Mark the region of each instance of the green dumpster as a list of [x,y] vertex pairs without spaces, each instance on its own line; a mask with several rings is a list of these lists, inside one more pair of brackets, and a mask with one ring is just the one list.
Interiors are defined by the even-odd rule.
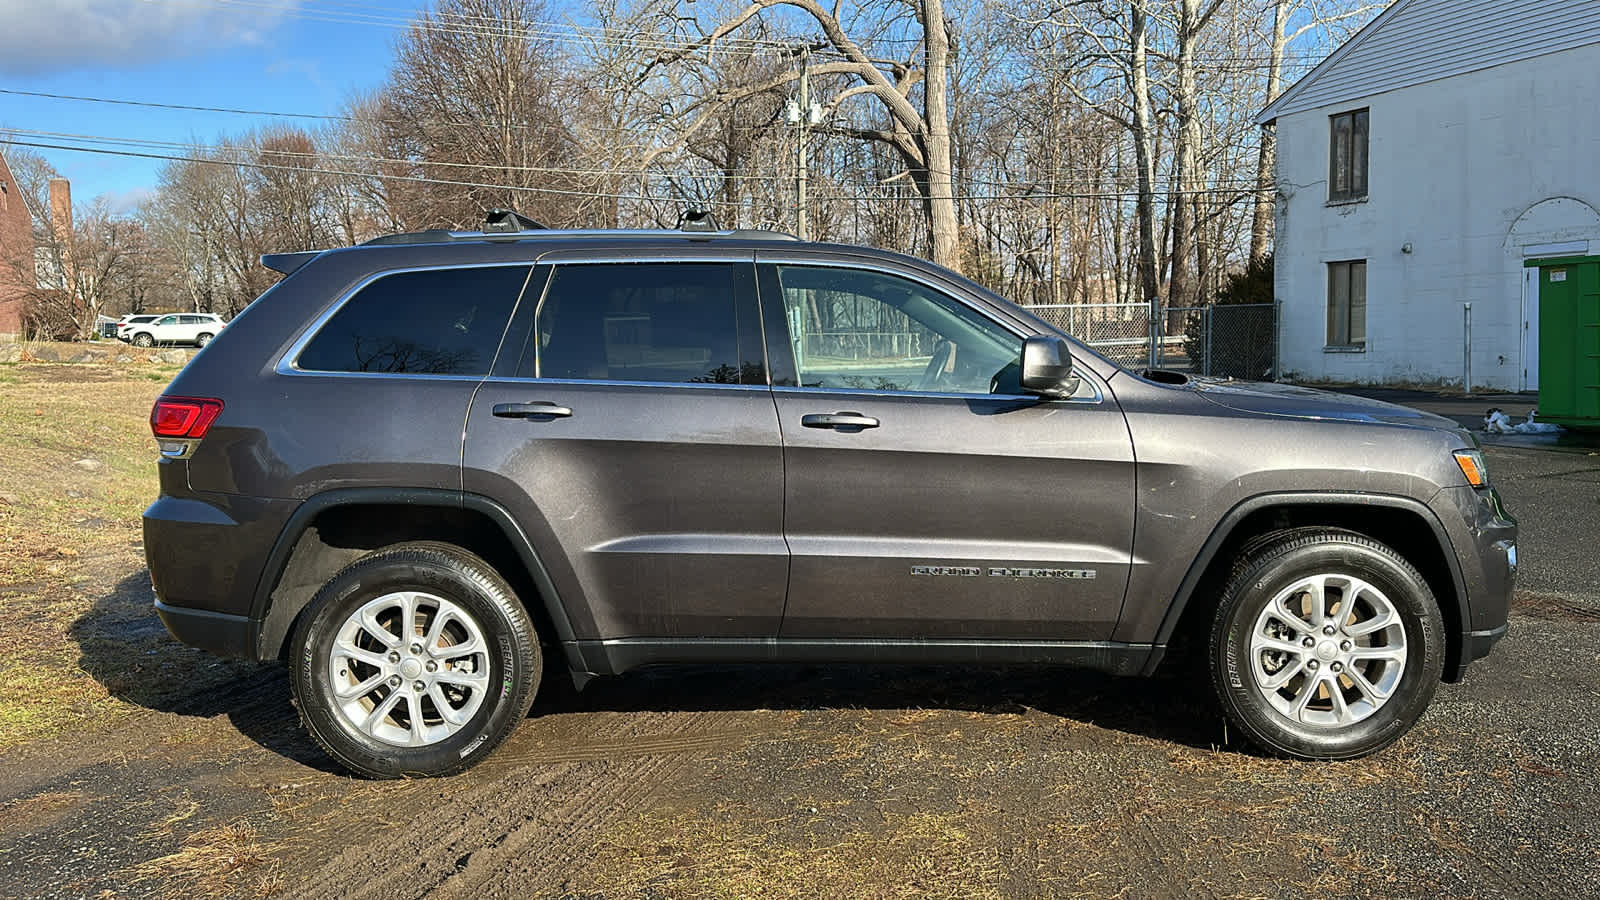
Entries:
[[1539,268],[1539,385],[1538,420],[1575,428],[1600,429],[1600,256],[1529,260],[1525,265]]

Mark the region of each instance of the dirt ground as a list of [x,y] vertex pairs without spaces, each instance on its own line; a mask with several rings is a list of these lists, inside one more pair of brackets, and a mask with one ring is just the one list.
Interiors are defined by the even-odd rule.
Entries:
[[482,765],[455,779],[376,783],[344,776],[300,730],[282,668],[221,662],[171,642],[153,615],[136,516],[155,489],[145,414],[170,370],[21,365],[0,369],[0,673],[12,689],[0,701],[0,894],[11,896],[573,897],[612,898],[791,896],[1216,896],[1600,896],[1600,725],[1600,589],[1590,548],[1600,532],[1600,455],[1490,446],[1490,465],[1512,511],[1523,518],[1525,573],[1510,637],[1460,685],[1442,685],[1425,719],[1397,746],[1368,760],[1313,766],[1266,759],[1232,744],[1201,683],[1173,673],[1145,681],[1050,669],[714,667],[640,672],[543,699],[509,743]]

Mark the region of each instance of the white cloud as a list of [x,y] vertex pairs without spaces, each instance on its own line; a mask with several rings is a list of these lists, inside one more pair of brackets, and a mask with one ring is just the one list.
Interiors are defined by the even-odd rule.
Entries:
[[154,197],[157,193],[154,189],[146,187],[136,187],[127,190],[106,192],[96,199],[104,202],[108,210],[114,215],[122,216],[136,212],[141,205]]
[[202,0],[0,0],[0,75],[33,75],[80,68],[95,68],[158,61],[234,45],[259,43],[282,18],[282,11],[298,7],[298,0],[258,0],[238,5]]

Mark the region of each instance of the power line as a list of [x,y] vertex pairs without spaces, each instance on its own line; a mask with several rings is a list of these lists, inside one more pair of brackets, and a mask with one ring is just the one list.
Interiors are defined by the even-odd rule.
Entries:
[[310,119],[333,121],[359,121],[354,117],[338,115],[276,111],[204,106],[63,94],[0,88],[0,94],[58,100],[163,109],[273,117]]
[[[518,22],[514,32],[499,18],[434,12],[428,21],[388,14],[307,7],[286,8],[263,0],[143,0],[181,6],[212,6],[330,24],[351,24],[426,31],[450,35],[503,37],[510,33],[555,43],[633,50],[648,50],[666,54],[715,49],[778,52],[786,58],[795,56],[798,45],[819,43],[813,35],[788,38],[755,38],[727,35],[711,43],[706,35],[674,38],[619,28],[539,21]],[[1241,72],[1263,71],[1270,63],[1269,55],[1232,54],[1225,56],[1195,56],[1195,62],[1203,67]],[[916,47],[923,39],[875,36],[857,43],[866,52],[879,43]],[[815,57],[845,61],[849,57],[825,44],[809,51]],[[990,61],[1034,59],[1031,55],[1019,52],[989,53],[982,57]],[[349,10],[377,10],[382,8],[353,4],[338,4]],[[1286,70],[1302,63],[1293,54],[1284,61]]]
[[[791,181],[792,175],[780,174],[633,170],[613,168],[591,168],[524,166],[359,156],[317,151],[294,151],[245,146],[212,145],[139,138],[105,136],[26,129],[9,129],[9,134],[86,143],[147,149],[176,150],[206,156],[211,163],[222,164],[248,161],[235,158],[242,155],[258,154],[271,159],[331,160],[335,162],[429,168],[448,168],[507,173],[513,172],[563,176],[587,176],[783,183]],[[1059,188],[1062,177],[1080,179],[1103,172],[1063,170],[1038,173],[1032,178],[996,180],[976,174],[962,176],[963,182],[991,187],[1022,189],[1032,194],[1053,181],[1057,191],[1068,190],[1073,195],[1093,193],[1100,190],[1098,184],[1090,188]],[[1255,179],[1208,179],[1216,191],[1257,189]],[[1174,189],[1170,180],[1157,184],[1158,191],[1166,192]],[[286,166],[296,171],[314,171],[314,167]],[[1040,195],[1048,197],[1056,193],[1045,189]]]
[[[658,202],[672,202],[683,199],[601,191],[512,185],[376,172],[362,172],[306,166],[295,166],[237,160],[224,160],[195,156],[28,141],[0,137],[0,143],[15,146],[116,156],[237,167],[266,171],[283,171],[309,175],[322,175],[553,195]],[[1073,199],[1127,199],[1139,196],[1138,191],[1034,191],[1031,184],[1018,184],[1026,193],[1003,193],[963,194],[932,198],[971,201]],[[920,194],[876,196],[832,194],[817,199],[846,203],[879,202],[925,202]],[[1198,188],[1182,192],[1191,195],[1217,194],[1234,196],[1258,190],[1253,184],[1248,188]],[[611,173],[626,178],[638,177],[642,185],[648,179],[671,180],[677,176],[666,173]],[[788,180],[781,176],[758,176],[766,180]],[[1171,187],[1158,193],[1172,193]]]

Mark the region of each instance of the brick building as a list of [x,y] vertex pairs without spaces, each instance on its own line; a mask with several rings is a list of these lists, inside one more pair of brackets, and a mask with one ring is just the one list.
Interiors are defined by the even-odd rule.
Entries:
[[25,293],[33,289],[35,282],[35,254],[31,218],[27,203],[4,157],[0,154],[0,339],[15,338],[22,334],[22,321]]

